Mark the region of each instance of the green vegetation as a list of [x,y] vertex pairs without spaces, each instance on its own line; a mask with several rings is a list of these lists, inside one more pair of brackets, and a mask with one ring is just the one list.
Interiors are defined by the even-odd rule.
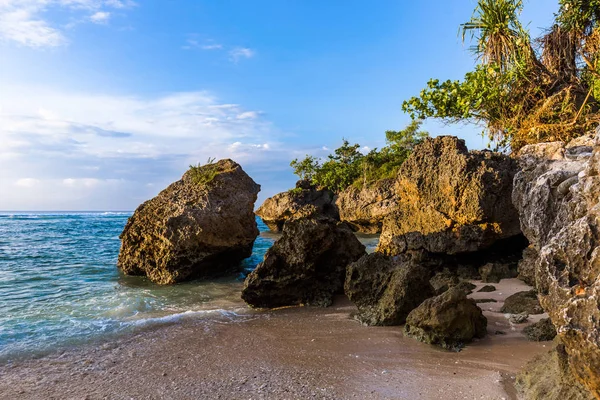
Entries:
[[473,42],[472,50],[478,61],[474,71],[467,73],[462,81],[431,79],[419,95],[404,102],[403,109],[414,119],[439,118],[448,122],[470,121],[484,126],[489,139],[499,147],[509,147],[516,150],[527,144],[545,141],[569,140],[587,132],[600,122],[599,105],[596,99],[600,94],[600,73],[597,68],[600,43],[600,0],[559,0],[559,9],[552,27],[541,37],[533,40],[519,19],[523,7],[522,0],[478,0],[472,19],[461,26],[463,41],[469,39]]
[[386,141],[387,145],[380,150],[376,149],[371,150],[368,154],[364,155],[359,151],[360,144],[352,144],[344,138],[342,146],[338,148],[322,163],[319,159],[308,155],[302,160],[295,159],[290,164],[295,174],[304,180],[308,180],[316,186],[329,189],[338,194],[351,185],[362,186],[378,180],[395,176],[397,170],[410,154],[416,144],[428,137],[428,133],[419,130],[422,121],[414,121],[402,131],[386,131]]
[[193,182],[198,185],[206,185],[213,181],[213,180],[219,172],[219,170],[214,158],[209,158],[206,164],[202,165],[200,162],[196,165],[190,165],[190,176]]

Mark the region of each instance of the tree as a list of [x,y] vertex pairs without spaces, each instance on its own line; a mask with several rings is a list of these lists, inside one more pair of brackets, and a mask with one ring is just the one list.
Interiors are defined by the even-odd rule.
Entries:
[[300,161],[297,159],[292,160],[290,164],[294,171],[294,174],[298,176],[302,180],[307,180],[312,181],[315,175],[320,167],[319,161],[314,157],[307,154],[304,159]]

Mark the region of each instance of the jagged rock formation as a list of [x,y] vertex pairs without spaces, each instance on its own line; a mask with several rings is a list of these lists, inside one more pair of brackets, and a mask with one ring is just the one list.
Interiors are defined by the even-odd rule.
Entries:
[[395,186],[397,209],[385,218],[378,250],[390,255],[397,255],[408,251],[423,250],[432,253],[455,254],[479,251],[488,247],[498,240],[512,237],[520,234],[518,215],[510,200],[513,177],[517,170],[516,162],[508,156],[488,151],[468,151],[463,140],[448,135],[426,140],[418,146],[401,167]]
[[267,252],[264,259],[251,274],[247,276],[241,298],[252,307],[269,308],[302,304],[318,306],[329,306],[332,302],[334,294],[342,292],[347,266],[365,255],[365,248],[346,225],[331,219],[319,218],[305,218],[287,221],[283,228],[283,234]]
[[145,275],[154,282],[161,284],[170,284],[200,277],[220,274],[235,268],[241,260],[251,255],[253,243],[259,233],[253,211],[254,206],[260,187],[234,161],[226,159],[186,172],[180,180],[170,185],[157,196],[139,206],[127,223],[120,237],[122,242],[117,265],[128,275]]
[[434,291],[429,282],[431,275],[430,270],[410,261],[405,263],[399,259],[386,256],[380,253],[375,253],[365,256],[348,266],[344,288],[346,294],[351,301],[355,303],[358,309],[357,319],[362,323],[368,325],[399,325],[404,323],[408,314],[426,299],[434,295]]
[[327,217],[335,219],[339,219],[339,214],[335,202],[335,196],[333,192],[325,189],[318,189],[307,181],[300,181],[296,182],[296,188],[289,191],[280,193],[266,200],[256,212],[256,213],[271,230],[278,232],[282,231],[285,222],[292,219],[297,219],[307,217]]
[[556,347],[549,352],[536,357],[526,365],[522,372],[519,373],[516,378],[516,387],[521,393],[523,398],[529,400],[594,400],[594,397],[574,376],[569,365],[568,356],[565,350],[565,347],[559,340]]
[[367,185],[360,189],[353,186],[349,187],[338,195],[336,202],[339,212],[340,220],[349,223],[354,230],[365,233],[377,233],[381,232],[381,228],[385,217],[392,212],[396,205],[396,198],[394,190],[394,179],[385,179]]
[[538,257],[534,261],[535,281],[541,304],[548,313],[564,346],[568,367],[596,398],[600,399],[600,200],[600,142],[592,137],[585,137],[566,145],[560,142],[525,146],[518,155],[522,171],[515,177],[513,201],[520,213],[522,230],[529,240]]
[[406,320],[405,333],[425,343],[436,344],[451,350],[459,350],[474,338],[481,338],[486,335],[487,321],[481,310],[472,299],[468,299],[465,291],[457,287],[453,287],[440,295],[426,300],[418,307],[411,311]]

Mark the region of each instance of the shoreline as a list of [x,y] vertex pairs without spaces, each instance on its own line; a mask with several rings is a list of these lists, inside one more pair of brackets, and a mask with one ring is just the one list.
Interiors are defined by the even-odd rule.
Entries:
[[[182,320],[173,324],[156,326],[97,345],[78,346],[63,352],[0,366],[0,399],[103,398],[189,398],[260,399],[264,398],[381,399],[443,398],[448,399],[513,399],[517,396],[512,384],[515,373],[534,356],[549,349],[547,343],[529,342],[520,332],[525,324],[512,328],[504,316],[487,309],[500,307],[502,303],[487,303],[482,305],[488,318],[488,336],[469,345],[461,352],[453,353],[404,337],[401,327],[364,327],[350,317],[356,309],[346,298],[338,297],[331,308],[300,307],[245,313],[232,319],[225,315],[208,318]],[[501,281],[495,293],[472,293],[474,298],[505,298],[516,291],[526,290],[528,286],[515,279]],[[494,335],[495,330],[507,330],[505,335]]]

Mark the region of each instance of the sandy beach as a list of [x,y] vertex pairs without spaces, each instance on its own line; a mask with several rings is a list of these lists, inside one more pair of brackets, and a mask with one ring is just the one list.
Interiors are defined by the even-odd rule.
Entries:
[[[404,337],[400,327],[364,327],[351,318],[355,308],[347,299],[340,296],[332,307],[322,309],[301,307],[259,312],[250,311],[236,316],[221,314],[189,319],[145,330],[107,343],[81,346],[40,358],[18,361],[0,367],[0,399],[302,399],[306,398],[329,399],[513,399],[517,397],[512,385],[515,374],[529,359],[549,348],[548,343],[529,343],[520,331],[527,325],[511,326],[505,316],[496,312],[503,302],[481,304],[488,319],[488,336],[466,347],[462,352],[453,353]],[[478,282],[473,297],[501,300],[514,293],[529,288],[520,281],[511,279],[495,285],[498,290],[492,293],[476,293],[483,284]]]

